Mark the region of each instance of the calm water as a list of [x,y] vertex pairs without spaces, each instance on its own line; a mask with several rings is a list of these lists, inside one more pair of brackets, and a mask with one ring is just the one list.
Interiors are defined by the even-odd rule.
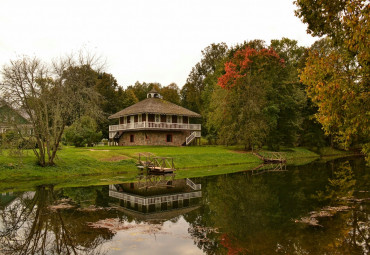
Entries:
[[29,192],[2,194],[0,206],[0,254],[7,254],[365,254],[369,253],[370,212],[369,171],[362,159],[342,159],[325,163],[315,163],[298,167],[275,167],[269,170],[266,166],[254,171],[199,178],[176,180],[173,175],[163,176],[138,176],[138,182],[103,186],[56,189],[51,185],[40,186]]

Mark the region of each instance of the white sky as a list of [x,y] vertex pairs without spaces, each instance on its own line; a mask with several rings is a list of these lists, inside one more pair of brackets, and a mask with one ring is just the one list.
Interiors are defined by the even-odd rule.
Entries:
[[85,48],[105,58],[107,62],[106,72],[113,74],[120,85],[125,87],[136,82],[158,82],[165,86],[175,81],[182,88],[191,69],[201,58],[201,50],[212,43],[226,42],[229,46],[246,40],[262,39],[269,43],[271,39],[280,39],[284,37],[297,40],[300,46],[309,46],[316,40],[306,33],[306,27],[294,14],[293,0],[229,0],[225,1],[211,0],[102,0],[0,0],[0,67],[20,55],[36,56],[46,61]]

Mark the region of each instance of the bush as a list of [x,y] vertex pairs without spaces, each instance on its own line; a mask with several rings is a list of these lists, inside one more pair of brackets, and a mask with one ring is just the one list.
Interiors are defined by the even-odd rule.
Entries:
[[97,125],[95,121],[95,120],[90,117],[86,116],[83,116],[69,127],[66,129],[65,134],[64,132],[66,142],[77,147],[89,146],[93,146],[93,144],[98,142],[100,141],[102,136],[102,132],[97,132]]

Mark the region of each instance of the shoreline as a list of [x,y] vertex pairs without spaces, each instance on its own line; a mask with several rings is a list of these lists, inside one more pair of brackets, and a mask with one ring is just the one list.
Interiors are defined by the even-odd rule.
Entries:
[[[21,186],[39,185],[48,183],[57,185],[63,183],[66,185],[80,183],[84,185],[104,184],[104,178],[108,178],[110,182],[117,180],[117,182],[132,180],[140,173],[136,167],[136,155],[141,151],[151,152],[159,156],[163,156],[174,157],[176,172],[176,178],[187,178],[223,174],[241,171],[248,171],[263,163],[260,159],[248,152],[243,153],[237,152],[234,147],[214,146],[184,147],[151,147],[147,146],[143,147],[104,147],[82,148],[69,147],[65,146],[58,154],[58,158],[57,165],[44,168],[35,164],[33,154],[29,152],[22,159],[22,164],[16,165],[16,158],[9,158],[0,154],[0,192],[12,189],[22,189]],[[286,148],[287,165],[302,165],[307,164],[319,159],[331,158],[330,160],[341,157],[358,156],[350,153],[339,153],[335,155],[320,155],[302,147]],[[125,159],[114,161],[106,161],[108,157],[113,158],[125,157]]]

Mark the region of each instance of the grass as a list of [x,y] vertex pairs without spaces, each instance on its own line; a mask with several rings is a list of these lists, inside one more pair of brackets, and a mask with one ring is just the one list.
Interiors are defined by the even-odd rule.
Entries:
[[349,151],[340,150],[330,147],[321,147],[323,148],[319,148],[311,149],[321,155],[322,157],[337,156],[344,156],[353,155],[357,154],[357,152]]
[[[56,161],[56,166],[43,168],[37,165],[32,151],[25,151],[23,157],[9,157],[9,151],[4,151],[0,157],[0,191],[14,189],[20,189],[29,190],[29,187],[47,183],[52,184],[66,186],[70,185],[74,186],[99,185],[115,182],[131,181],[136,179],[138,171],[135,165],[139,152],[149,152],[157,156],[169,157],[173,157],[176,169],[176,178],[183,178],[222,174],[252,169],[261,164],[261,160],[250,153],[246,153],[237,147],[211,146],[176,147],[152,146],[110,147],[78,148],[65,146],[58,153],[58,157]],[[319,157],[319,155],[304,148],[287,148],[283,150],[288,160],[288,164],[300,165],[311,162]]]

